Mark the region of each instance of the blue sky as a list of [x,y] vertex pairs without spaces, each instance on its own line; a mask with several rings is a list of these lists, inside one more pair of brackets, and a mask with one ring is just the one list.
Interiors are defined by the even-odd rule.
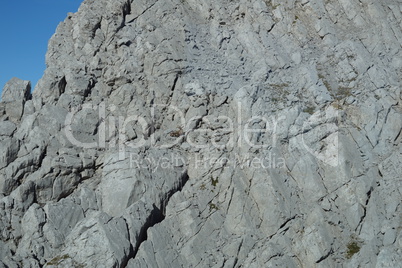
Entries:
[[24,80],[31,80],[32,90],[37,82],[42,76],[45,69],[45,56],[48,41],[55,31],[58,24],[66,18],[68,12],[76,12],[79,6],[83,0],[2,0],[0,4],[1,15],[0,18],[0,32],[1,36],[0,43],[0,96],[5,83],[13,77],[17,77]]

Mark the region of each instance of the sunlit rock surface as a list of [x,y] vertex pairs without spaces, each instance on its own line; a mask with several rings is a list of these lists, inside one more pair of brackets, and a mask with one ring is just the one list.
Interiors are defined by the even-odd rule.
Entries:
[[402,148],[401,144],[402,6],[398,0],[282,1],[253,0],[249,1],[139,0],[85,0],[76,14],[69,14],[51,39],[46,57],[47,69],[31,95],[29,82],[13,78],[5,87],[0,105],[0,267],[326,267],[401,267],[402,259]]

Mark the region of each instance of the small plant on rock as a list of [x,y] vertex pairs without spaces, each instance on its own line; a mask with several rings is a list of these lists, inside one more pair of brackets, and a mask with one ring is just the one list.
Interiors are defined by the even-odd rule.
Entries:
[[308,113],[311,115],[314,114],[315,109],[313,108],[315,107],[309,106],[307,107],[303,110],[303,112]]
[[63,261],[70,258],[70,256],[66,254],[62,256],[57,256],[48,262],[47,265],[58,265]]
[[219,209],[218,206],[213,203],[209,203],[209,211],[211,212],[213,210],[218,210]]
[[351,241],[347,246],[346,258],[348,259],[352,258],[352,256],[360,251],[360,247],[358,243],[355,241]]
[[173,131],[170,132],[170,136],[173,137],[179,137],[183,135],[184,133],[183,129],[181,128],[183,127],[178,127],[177,130]]
[[211,185],[215,187],[216,187],[219,181],[217,177],[215,180],[212,176],[211,178]]
[[335,98],[338,100],[340,100],[344,98],[348,97],[352,95],[351,90],[350,88],[344,87],[340,87],[337,92]]

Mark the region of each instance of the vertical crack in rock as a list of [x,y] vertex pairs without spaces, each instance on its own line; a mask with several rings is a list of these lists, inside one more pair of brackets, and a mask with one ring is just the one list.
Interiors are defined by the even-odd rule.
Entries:
[[369,202],[371,198],[372,193],[374,189],[372,186],[369,191],[367,193],[367,199],[365,205],[364,207],[363,205],[363,214],[360,219],[359,224],[357,226],[355,230],[356,232],[359,228],[359,233],[360,233],[363,226],[363,222],[367,214],[367,207]]
[[92,90],[95,86],[96,84],[96,80],[93,78],[91,78],[88,82],[87,88],[85,89],[84,94],[84,98],[87,98],[90,94]]
[[402,129],[398,132],[398,133],[394,139],[394,144],[398,144],[398,142],[397,142],[400,137],[401,137]]
[[365,206],[367,206],[370,200],[373,189],[374,190],[372,186],[369,191],[367,193],[367,198]]
[[177,82],[179,78],[179,73],[177,73],[173,82],[173,84],[171,88],[171,90],[173,93],[176,87],[177,83]]
[[130,255],[129,259],[133,259],[135,258],[140,247],[143,242],[147,240],[147,233],[148,229],[163,221],[165,218],[165,211],[171,197],[176,193],[182,191],[182,190],[189,179],[189,177],[186,170],[180,178],[177,184],[169,191],[164,196],[161,201],[161,205],[159,208],[153,203],[153,209],[147,219],[145,223],[140,230],[138,239],[136,244],[132,252]]
[[140,247],[143,242],[147,240],[147,230],[157,224],[163,221],[164,220],[164,216],[159,208],[154,205],[153,204],[153,209],[147,219],[145,223],[142,227],[139,233],[139,235],[135,246],[132,252],[132,254],[130,254],[129,259],[133,259],[135,258]]
[[58,86],[58,90],[59,96],[63,94],[65,91],[65,89],[67,85],[66,78],[64,77],[59,81]]
[[[121,267],[127,267],[127,265],[130,259],[134,257],[132,256],[135,256],[136,252],[134,249],[132,244],[130,242],[130,251],[126,259],[124,259],[121,265]],[[126,227],[128,231],[128,241],[131,241],[131,236],[129,226],[126,219],[123,216],[122,218],[126,225]],[[136,246],[136,250],[138,250],[137,246],[138,242],[137,242]]]

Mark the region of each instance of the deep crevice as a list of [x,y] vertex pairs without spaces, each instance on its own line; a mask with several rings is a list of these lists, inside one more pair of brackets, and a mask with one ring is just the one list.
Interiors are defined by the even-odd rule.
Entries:
[[84,98],[86,98],[90,95],[92,90],[95,86],[97,82],[96,81],[94,78],[91,78],[88,82],[87,88],[85,89],[84,94]]
[[147,219],[145,223],[142,227],[137,238],[137,241],[134,247],[131,251],[128,260],[135,258],[142,243],[146,241],[148,237],[147,238],[147,233],[148,229],[163,221],[165,218],[165,211],[171,197],[176,193],[182,190],[189,178],[186,170],[180,178],[178,184],[176,184],[174,188],[167,192],[161,200],[159,209],[154,203],[153,205],[153,209]]
[[162,212],[163,217],[165,217],[166,208],[171,197],[177,192],[183,191],[182,190],[183,188],[189,179],[189,177],[187,171],[185,171],[180,178],[179,183],[172,189],[166,193],[165,192],[165,196],[162,198],[161,203],[160,211]]
[[[121,265],[121,267],[126,267],[129,261],[132,257],[133,255],[134,257],[134,249],[132,244],[130,242],[130,250],[128,255],[126,259],[124,259]],[[128,233],[128,241],[131,241],[130,235],[129,228],[127,221],[123,216],[122,218],[124,221],[125,222]]]
[[59,96],[61,96],[65,91],[66,86],[67,84],[66,79],[65,77],[61,77],[63,78],[59,81],[58,86]]
[[147,230],[157,224],[163,221],[165,217],[164,216],[160,210],[160,209],[153,205],[153,209],[147,219],[145,223],[140,230],[135,247],[133,249],[132,258],[135,258],[139,249],[141,244],[145,241],[147,240]]

